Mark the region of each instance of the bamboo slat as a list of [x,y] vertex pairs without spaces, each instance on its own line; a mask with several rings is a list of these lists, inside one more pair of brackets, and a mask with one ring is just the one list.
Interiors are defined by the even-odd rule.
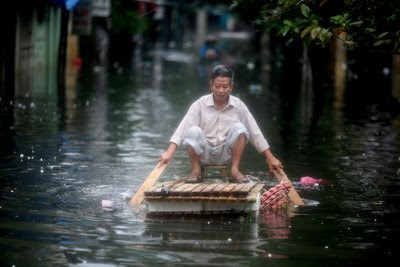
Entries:
[[244,184],[234,183],[228,183],[224,182],[220,183],[192,183],[178,182],[167,182],[163,184],[158,184],[153,186],[147,191],[145,193],[146,198],[151,199],[155,199],[182,200],[188,199],[195,200],[224,201],[241,201],[247,197],[256,189],[257,193],[263,186],[263,184],[258,184],[248,183]]
[[213,192],[213,191],[219,184],[217,183],[213,184],[211,184],[204,188],[201,193],[203,194],[201,195],[208,196]]
[[242,188],[240,188],[239,192],[238,190],[238,195],[245,195],[249,193],[256,184],[251,183],[247,183],[245,184],[244,184]]
[[210,192],[211,195],[215,195],[216,196],[221,195],[221,191],[230,184],[228,183],[223,183],[219,184],[217,187],[216,186],[212,192]]
[[156,196],[160,194],[161,194],[161,190],[164,185],[162,184],[156,184],[158,185],[153,185],[149,190],[144,192],[144,195],[147,196]]
[[181,194],[180,193],[185,191],[186,189],[192,185],[193,184],[185,183],[180,183],[178,187],[174,188],[173,192],[177,194]]
[[182,191],[181,194],[186,196],[191,195],[193,190],[202,185],[201,183],[192,183],[194,184],[190,184],[190,186],[189,186],[184,190],[186,191]]

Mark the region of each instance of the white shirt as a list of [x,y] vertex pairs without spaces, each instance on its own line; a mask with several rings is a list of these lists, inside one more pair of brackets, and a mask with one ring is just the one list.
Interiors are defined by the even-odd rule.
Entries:
[[203,130],[210,145],[215,146],[221,145],[225,141],[227,132],[233,124],[239,122],[243,124],[249,133],[249,142],[255,147],[257,151],[261,153],[269,148],[269,144],[263,135],[254,118],[244,103],[237,97],[230,95],[228,103],[223,110],[218,110],[215,105],[212,93],[201,97],[191,105],[187,113],[170,139],[170,142],[180,145],[190,127],[197,126]]

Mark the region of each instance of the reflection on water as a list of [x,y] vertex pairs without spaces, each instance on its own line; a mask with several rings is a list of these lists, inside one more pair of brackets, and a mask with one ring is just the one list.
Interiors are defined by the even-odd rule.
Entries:
[[[153,168],[161,152],[165,149],[170,136],[192,100],[207,92],[207,81],[197,75],[197,67],[184,62],[168,61],[162,53],[156,55],[155,65],[143,70],[143,75],[123,76],[99,71],[95,73],[81,72],[76,88],[70,87],[64,103],[60,105],[42,96],[20,96],[15,99],[13,123],[8,130],[2,129],[0,136],[0,232],[0,260],[8,265],[83,265],[87,264],[134,265],[175,264],[230,266],[277,264],[290,265],[332,264],[341,265],[359,264],[372,258],[390,259],[397,251],[399,202],[399,118],[395,117],[379,122],[365,119],[349,120],[338,110],[324,110],[317,115],[284,111],[287,103],[273,90],[268,90],[262,95],[253,96],[240,88],[247,88],[246,76],[239,78],[235,93],[246,101],[264,130],[275,152],[285,164],[287,173],[294,183],[300,195],[306,199],[308,206],[294,209],[290,214],[280,211],[267,213],[257,218],[147,218],[142,214],[136,214],[127,202]],[[249,147],[246,151],[242,169],[271,186],[277,182],[266,170],[262,157]],[[181,148],[161,179],[170,179],[184,176],[190,169],[185,150]],[[301,176],[309,176],[331,180],[332,185],[304,188],[298,183]],[[111,207],[104,209],[102,200],[112,201]]]
[[159,252],[157,256],[161,259],[169,257],[172,261],[204,265],[208,263],[213,264],[237,265],[242,259],[243,255],[247,255],[257,253],[258,249],[257,247],[263,243],[258,241],[258,225],[255,223],[240,223],[236,218],[227,218],[219,220],[214,218],[205,219],[191,218],[177,221],[169,220],[152,222],[147,220],[144,236],[150,238],[155,238],[159,241],[155,244],[149,244],[151,250]]

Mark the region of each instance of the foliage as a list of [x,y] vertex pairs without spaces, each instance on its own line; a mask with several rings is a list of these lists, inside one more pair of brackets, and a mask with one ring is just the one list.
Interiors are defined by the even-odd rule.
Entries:
[[[344,44],[351,48],[360,48],[372,51],[382,51],[400,54],[400,1],[396,0],[270,0],[266,1],[260,0],[252,0],[255,10],[251,13],[255,23],[268,31],[275,31],[278,35],[283,36],[290,42],[300,38],[307,43],[315,42],[324,46],[333,38],[337,38],[343,41]],[[249,16],[248,0],[234,0],[231,8],[240,12],[241,9],[245,9],[246,16]]]
[[146,30],[148,26],[148,22],[146,16],[140,16],[136,10],[135,1],[125,0],[112,0],[112,6],[111,19],[112,29],[111,27],[112,32],[118,34],[122,33],[126,33],[131,34],[137,32],[142,32]]

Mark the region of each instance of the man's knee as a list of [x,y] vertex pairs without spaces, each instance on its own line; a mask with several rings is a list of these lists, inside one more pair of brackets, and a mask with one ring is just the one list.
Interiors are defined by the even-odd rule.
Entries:
[[245,126],[241,123],[239,122],[237,122],[233,124],[231,128],[232,131],[236,132],[238,131],[242,133],[247,132],[247,130]]
[[246,128],[242,123],[238,122],[234,124],[233,124],[230,130],[228,135],[232,137],[233,139],[237,139],[237,138],[242,136],[248,140],[249,134]]
[[236,143],[239,141],[244,141],[246,144],[249,137],[249,134],[247,130],[243,124],[241,123],[237,123],[233,124],[227,136],[227,144],[230,148]]
[[200,136],[202,135],[203,131],[200,127],[196,126],[191,126],[193,127],[190,127],[186,135],[186,139],[187,138],[195,140]]
[[197,155],[201,155],[204,151],[206,144],[206,142],[203,130],[199,127],[197,126],[193,126],[191,127],[190,127],[183,141],[183,144],[193,149]]

